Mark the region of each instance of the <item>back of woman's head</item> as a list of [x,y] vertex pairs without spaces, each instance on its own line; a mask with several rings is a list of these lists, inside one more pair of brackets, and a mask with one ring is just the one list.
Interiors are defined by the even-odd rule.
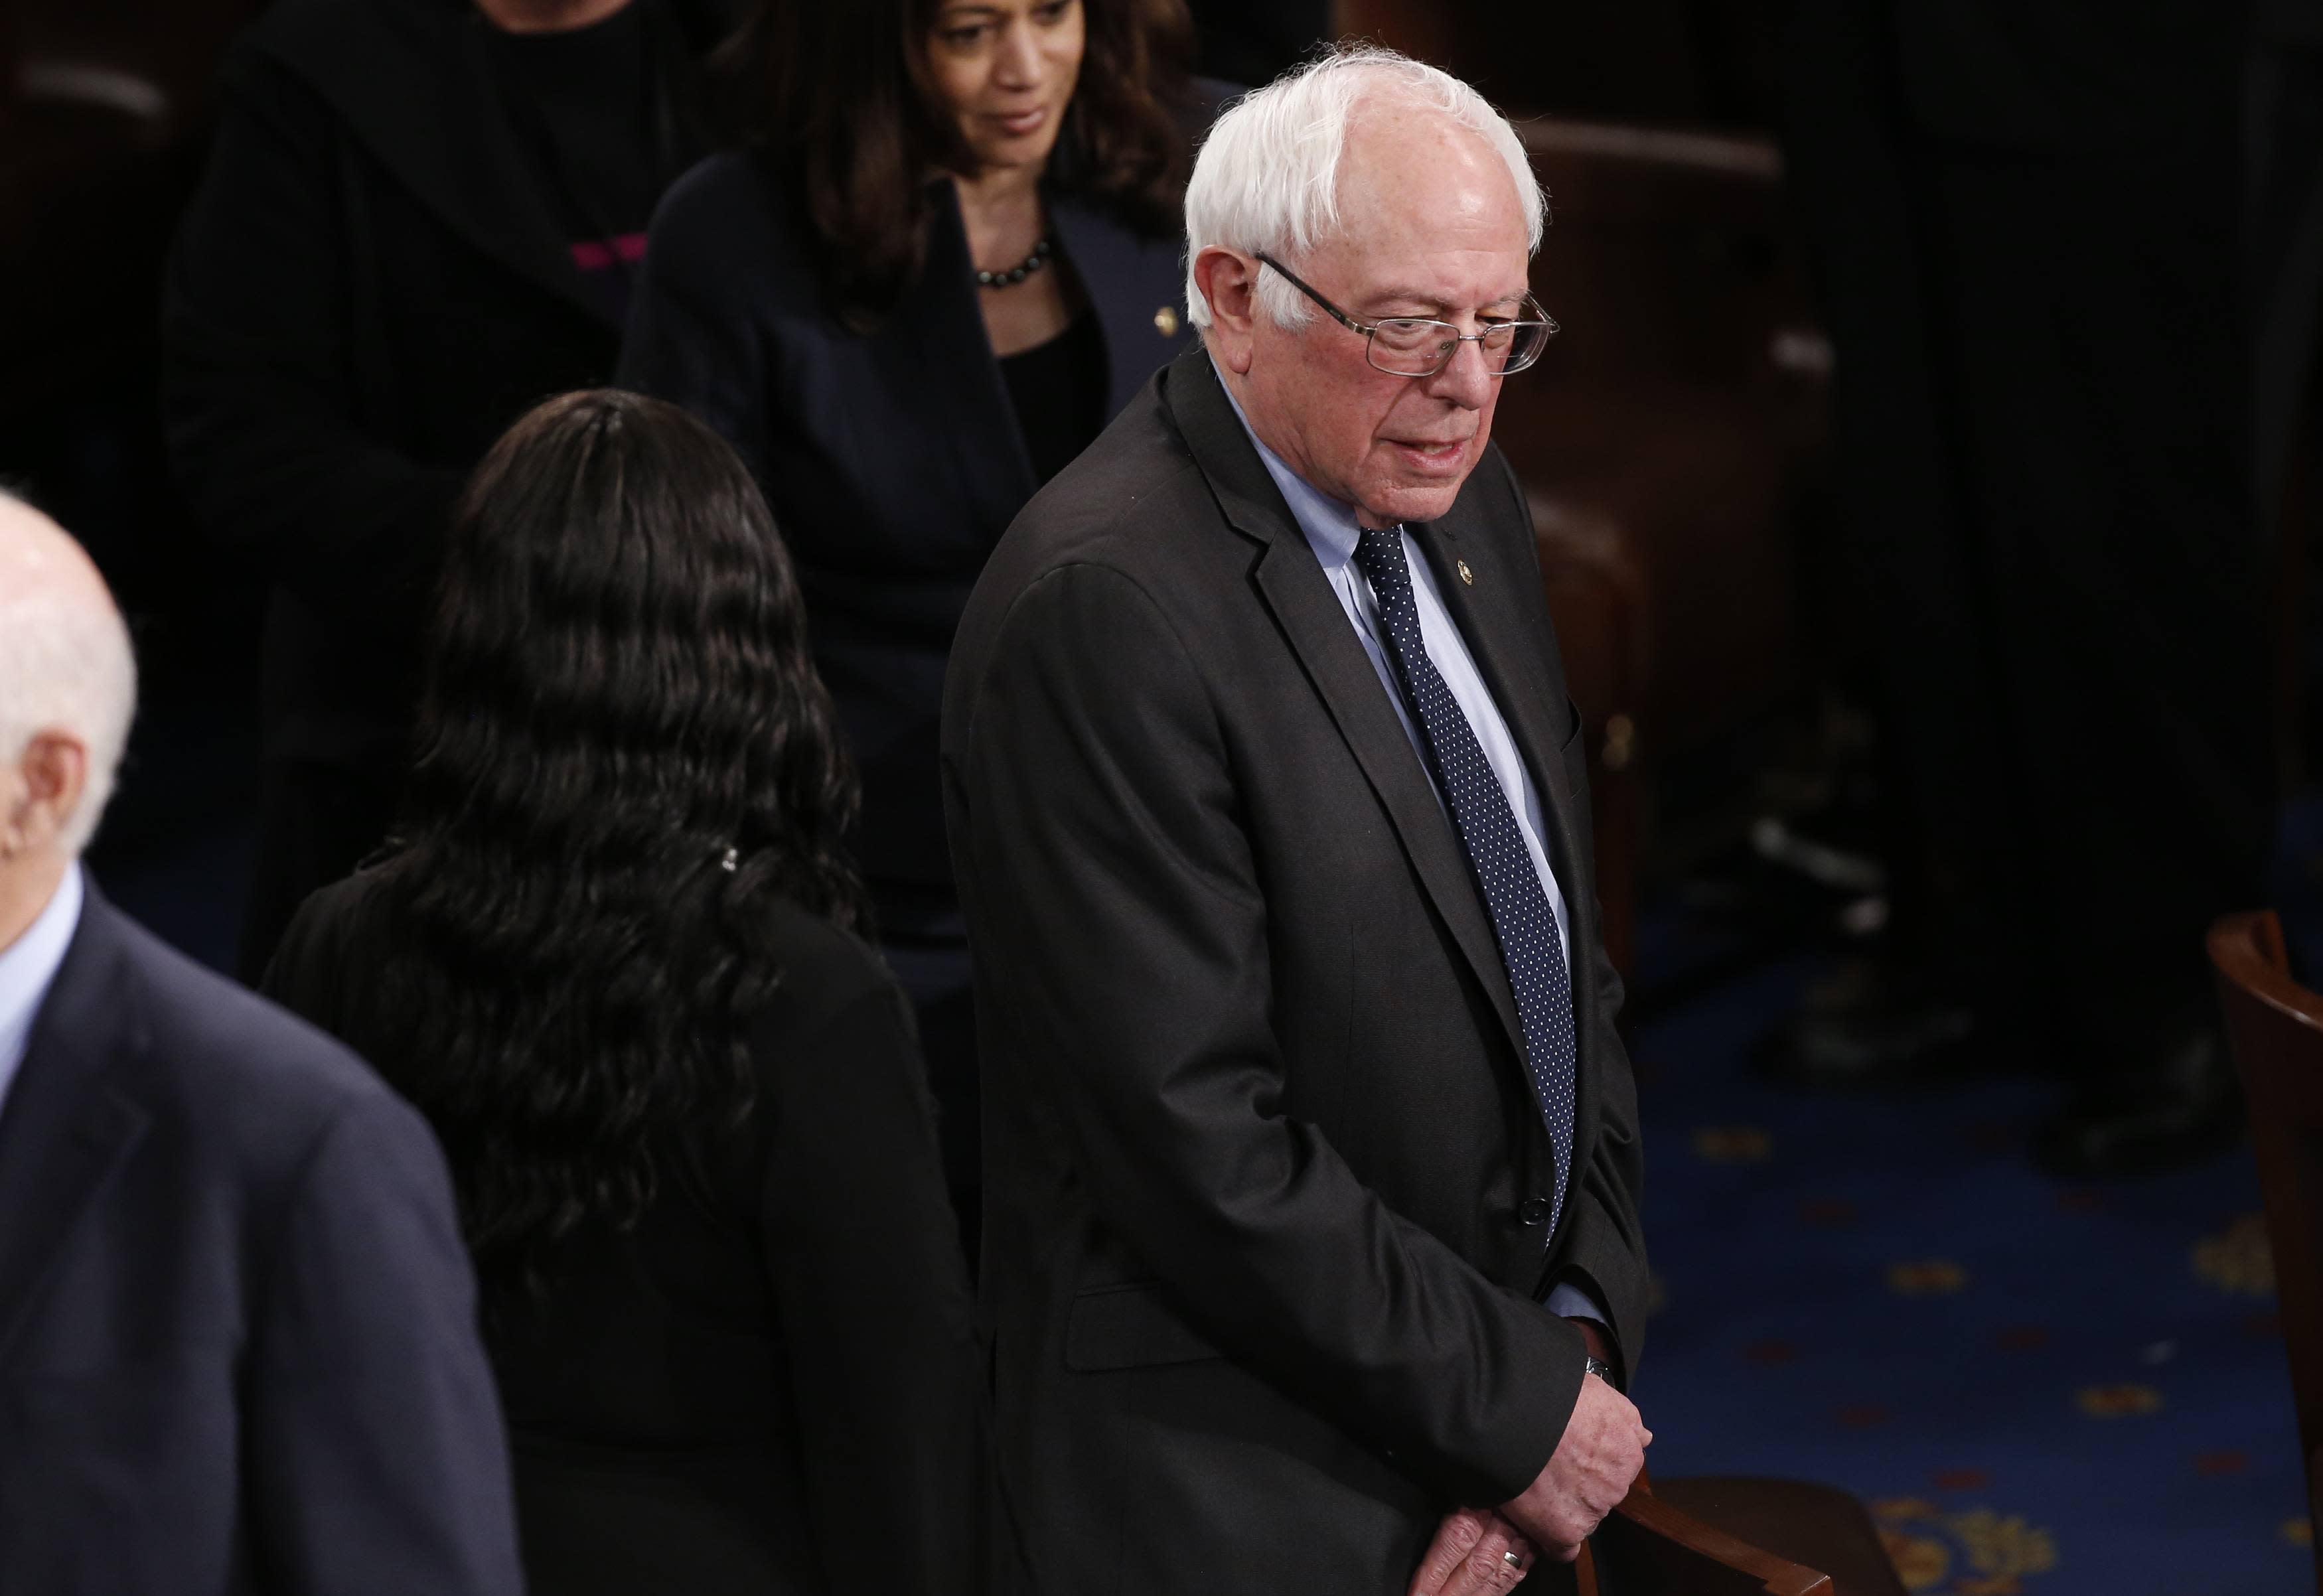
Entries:
[[750,1107],[745,1025],[779,974],[767,932],[778,899],[852,929],[861,896],[839,848],[854,795],[827,696],[811,665],[795,577],[756,484],[723,441],[676,407],[626,393],[591,390],[548,400],[520,419],[483,460],[454,514],[444,562],[405,822],[379,885],[383,941],[352,1036],[430,1118],[446,1144],[480,1263],[520,1259],[587,1219],[632,1222],[652,1198],[671,1149],[695,1129],[739,1123]]

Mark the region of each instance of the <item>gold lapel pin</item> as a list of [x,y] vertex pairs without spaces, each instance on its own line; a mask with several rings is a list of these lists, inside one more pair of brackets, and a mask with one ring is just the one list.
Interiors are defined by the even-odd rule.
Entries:
[[1155,311],[1152,321],[1157,332],[1164,337],[1176,336],[1180,327],[1180,316],[1173,307],[1164,305]]
[[1470,568],[1464,561],[1455,561],[1455,567],[1460,577],[1464,583],[1473,585],[1474,580]]

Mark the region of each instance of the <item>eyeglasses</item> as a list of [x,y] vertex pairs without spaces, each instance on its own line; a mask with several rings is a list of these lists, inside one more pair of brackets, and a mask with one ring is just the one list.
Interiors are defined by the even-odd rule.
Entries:
[[1559,327],[1528,293],[1522,300],[1531,317],[1487,323],[1478,334],[1462,334],[1455,324],[1431,318],[1390,317],[1367,325],[1354,319],[1271,256],[1262,252],[1255,258],[1273,270],[1343,326],[1366,336],[1368,363],[1387,373],[1410,377],[1432,376],[1445,369],[1464,342],[1478,343],[1488,372],[1498,378],[1534,365]]

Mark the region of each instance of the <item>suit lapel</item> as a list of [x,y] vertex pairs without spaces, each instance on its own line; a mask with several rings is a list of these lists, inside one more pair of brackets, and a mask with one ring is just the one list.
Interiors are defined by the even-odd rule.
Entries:
[[122,998],[126,951],[117,917],[91,885],[76,933],[34,1024],[24,1059],[0,1114],[0,1364],[4,1364],[41,1298],[40,1289],[78,1222],[142,1135],[147,1116],[120,1087],[116,1067],[146,1047],[141,1024]]
[[1182,312],[1182,241],[1150,239],[1066,193],[1051,195],[1051,216],[1063,253],[1088,293],[1104,338],[1107,364],[1107,420],[1119,414],[1155,371],[1188,347],[1193,335]]
[[914,363],[897,390],[922,392],[942,418],[936,430],[950,442],[956,468],[996,541],[1037,488],[1030,453],[977,302],[974,272],[955,187],[949,179],[937,181],[923,280],[904,298],[895,313],[895,337],[874,340],[896,358]]
[[[1443,520],[1410,529],[1431,564],[1440,593],[1506,723],[1556,829],[1552,858],[1566,901],[1566,936],[1571,944],[1577,1067],[1575,1174],[1588,1166],[1595,1107],[1595,1072],[1586,1066],[1601,1016],[1593,972],[1597,933],[1593,862],[1582,855],[1575,814],[1579,803],[1562,755],[1566,710],[1549,691],[1550,677],[1535,641],[1541,630],[1527,608],[1543,603],[1534,562],[1508,555],[1511,539],[1490,534],[1481,509],[1487,488],[1473,472],[1469,483]],[[1546,1239],[1551,1248],[1568,1232],[1575,1206],[1569,1197],[1558,1236]],[[1479,462],[1478,472],[1495,477],[1491,462]],[[1458,574],[1464,563],[1473,581]]]
[[1170,367],[1166,392],[1171,412],[1228,519],[1238,530],[1267,546],[1254,572],[1255,585],[1378,797],[1431,903],[1446,924],[1500,1017],[1503,1030],[1521,1058],[1522,1032],[1501,952],[1465,857],[1382,683],[1311,549],[1265,470],[1217,380],[1206,352],[1197,344]]

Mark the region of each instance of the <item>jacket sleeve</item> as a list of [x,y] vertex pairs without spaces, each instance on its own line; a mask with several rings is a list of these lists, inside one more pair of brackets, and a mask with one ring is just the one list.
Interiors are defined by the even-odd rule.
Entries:
[[760,484],[767,482],[768,404],[761,333],[752,311],[753,262],[763,258],[763,195],[756,186],[734,182],[742,156],[716,157],[672,189],[655,216],[631,304],[616,381],[620,387],[675,403],[693,414],[728,440]]
[[456,1226],[450,1180],[432,1135],[416,1113],[381,1091],[344,1108],[320,1135],[294,1182],[260,1290],[244,1382],[246,1491],[253,1551],[264,1587],[319,1596],[520,1596],[522,1587],[506,1439],[493,1379],[480,1340],[470,1264]]
[[1625,1047],[1611,1025],[1622,1003],[1622,984],[1601,944],[1591,950],[1592,974],[1601,993],[1598,1013],[1606,1018],[1602,1036],[1584,1064],[1593,1074],[1597,1114],[1590,1162],[1579,1173],[1568,1233],[1562,1245],[1558,1279],[1587,1291],[1604,1310],[1621,1387],[1630,1388],[1642,1351],[1649,1289],[1640,1215],[1643,1171],[1635,1086]]
[[765,1264],[775,1284],[823,1567],[833,1596],[961,1596],[979,1587],[984,1481],[976,1329],[957,1223],[946,1196],[933,1124],[911,1025],[900,994],[884,985],[849,1002],[803,1035],[780,1038],[779,1098],[766,1106],[775,1125],[761,1188]]
[[337,121],[312,89],[247,50],[229,68],[219,129],[206,174],[181,223],[165,280],[162,403],[173,470],[207,534],[325,613],[374,615],[384,601],[423,604],[463,471],[413,460],[363,423],[359,372],[386,353],[361,348],[357,271],[372,270],[362,240],[349,234],[360,197],[345,191],[348,153]]
[[1579,1332],[1521,1295],[1497,1286],[1361,1183],[1317,1128],[1284,1114],[1284,1065],[1271,1025],[1270,927],[1262,873],[1239,820],[1235,776],[1198,665],[1152,600],[1124,573],[1084,564],[1047,573],[1019,596],[996,634],[961,754],[966,820],[959,840],[978,913],[971,932],[1025,1062],[1026,1087],[1053,1100],[1078,1140],[1078,1167],[1099,1214],[1154,1270],[1188,1316],[1217,1344],[1454,1499],[1497,1503],[1529,1486],[1557,1445],[1580,1388],[1584,1351]]

